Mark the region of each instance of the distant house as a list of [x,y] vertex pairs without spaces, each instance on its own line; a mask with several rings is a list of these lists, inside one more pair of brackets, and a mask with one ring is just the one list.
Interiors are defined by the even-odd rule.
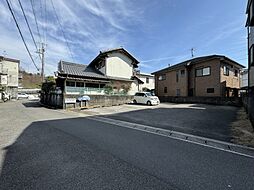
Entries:
[[136,75],[137,78],[141,81],[138,86],[138,91],[150,91],[154,90],[155,86],[155,82],[154,75],[152,75],[150,74],[137,72]]
[[225,56],[217,55],[213,55],[209,56],[206,56],[194,58],[180,63],[152,73],[155,75],[155,91],[158,96],[198,96],[203,97],[207,96],[212,97],[223,97],[238,96],[238,91],[240,88],[240,70],[245,67]]
[[243,90],[247,90],[248,88],[248,69],[243,69],[243,71],[239,74],[241,74],[240,81],[240,88]]
[[101,95],[106,94],[127,94],[132,95],[138,91],[138,85],[143,82],[135,77],[135,69],[138,68],[139,61],[123,48],[117,48],[105,51],[101,51],[88,65],[73,63],[64,61],[60,61],[58,65],[58,70],[56,74],[57,78],[57,86],[63,90],[65,94],[97,94]]
[[19,68],[20,60],[15,59],[11,58],[3,57],[5,56],[0,56],[0,84],[2,91],[3,89],[13,97],[15,98],[17,95],[18,88]]

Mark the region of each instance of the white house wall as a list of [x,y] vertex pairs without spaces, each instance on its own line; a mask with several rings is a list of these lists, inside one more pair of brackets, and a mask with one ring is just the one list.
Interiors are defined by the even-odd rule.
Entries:
[[[140,90],[144,89],[142,88],[147,88],[151,90],[151,89],[155,89],[155,82],[154,77],[150,76],[140,75],[138,75],[138,78],[144,82],[144,84],[140,84]],[[146,83],[146,79],[148,76],[149,80],[149,83]]]
[[7,61],[3,60],[5,61],[0,62],[0,72],[1,72],[8,75],[8,79],[7,77],[8,82],[7,86],[12,87],[18,87],[18,79],[19,67],[19,63],[15,62]]
[[133,81],[131,84],[131,88],[128,93],[130,95],[134,95],[137,91],[138,93],[138,84],[137,80]]
[[111,53],[106,59],[106,74],[107,76],[124,78],[129,79],[130,79],[133,74],[133,69],[132,60],[123,54],[116,52],[118,53]]

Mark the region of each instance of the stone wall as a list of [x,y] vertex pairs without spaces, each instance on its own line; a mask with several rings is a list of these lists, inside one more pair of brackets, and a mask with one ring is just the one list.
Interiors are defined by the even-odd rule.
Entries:
[[160,96],[159,98],[161,102],[165,102],[180,103],[202,103],[206,104],[223,105],[240,106],[242,106],[242,103],[241,98],[235,97],[184,97],[166,96]]

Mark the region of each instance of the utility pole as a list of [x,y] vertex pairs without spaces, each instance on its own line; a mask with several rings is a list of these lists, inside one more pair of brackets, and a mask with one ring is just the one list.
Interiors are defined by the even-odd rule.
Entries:
[[41,68],[42,66],[41,71],[41,79],[43,83],[44,81],[44,69],[45,65],[44,58],[45,48],[45,44],[43,43],[41,43],[41,47],[37,52],[41,58],[41,66],[42,64]]
[[192,59],[194,57],[194,53],[195,49],[193,48],[191,48],[191,53]]

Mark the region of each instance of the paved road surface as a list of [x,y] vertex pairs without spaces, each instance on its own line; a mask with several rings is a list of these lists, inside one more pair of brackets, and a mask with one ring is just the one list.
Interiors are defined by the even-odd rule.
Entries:
[[51,110],[39,107],[34,103],[24,103],[26,107],[20,102],[11,102],[0,105],[0,113],[1,117],[0,124],[0,189],[196,189],[254,189],[254,159],[169,138],[130,129],[119,127],[101,122],[73,113]]
[[[231,128],[232,123],[236,121],[237,112],[239,108],[231,106],[221,106],[198,104],[165,104],[165,103],[158,106],[151,106],[153,107],[142,106],[147,109],[143,109],[127,112],[110,114],[104,116],[111,118],[120,120],[133,122],[141,124],[165,129],[172,130],[200,136],[224,141],[231,142],[232,135]],[[128,105],[134,107],[136,105]],[[141,107],[138,104],[137,107]]]

